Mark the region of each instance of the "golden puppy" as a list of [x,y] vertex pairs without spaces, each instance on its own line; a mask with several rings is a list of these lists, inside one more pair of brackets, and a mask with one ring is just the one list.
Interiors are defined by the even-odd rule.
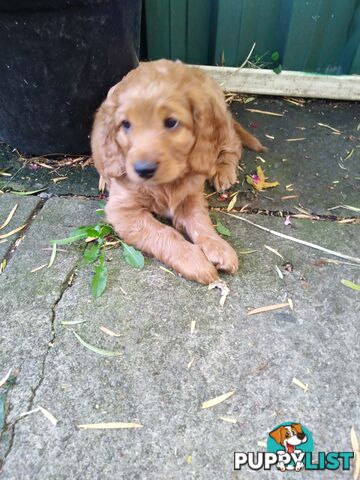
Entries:
[[[265,150],[260,142],[235,122],[227,109],[222,91],[215,81],[199,69],[189,67],[179,62],[160,60],[142,64],[111,89],[96,115],[91,138],[92,153],[98,173],[105,179],[109,192],[109,200],[105,208],[107,218],[124,241],[152,255],[187,278],[207,285],[218,279],[218,269],[234,274],[238,268],[238,258],[233,248],[216,233],[212,225],[203,192],[205,180],[210,179],[218,192],[227,189],[236,182],[238,165],[243,145],[257,151]],[[153,214],[171,218],[174,228],[160,223]],[[185,233],[189,242],[178,231]]]

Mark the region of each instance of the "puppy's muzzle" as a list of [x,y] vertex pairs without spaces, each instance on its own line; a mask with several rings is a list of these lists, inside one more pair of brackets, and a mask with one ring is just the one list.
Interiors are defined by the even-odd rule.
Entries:
[[154,162],[142,160],[138,160],[134,165],[134,169],[138,176],[145,179],[149,179],[153,177],[157,171],[158,165]]

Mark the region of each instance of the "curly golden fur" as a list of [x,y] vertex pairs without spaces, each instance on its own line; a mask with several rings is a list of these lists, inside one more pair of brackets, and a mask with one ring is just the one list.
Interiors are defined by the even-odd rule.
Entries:
[[[238,268],[238,258],[232,247],[216,233],[212,225],[203,192],[205,180],[209,178],[218,192],[227,189],[236,182],[238,162],[241,156],[242,145],[261,152],[264,148],[260,142],[234,121],[227,108],[222,91],[215,81],[199,69],[190,67],[178,62],[161,60],[142,64],[111,89],[96,115],[91,138],[92,152],[96,168],[107,184],[109,191],[109,198],[106,208],[107,218],[124,241],[155,257],[187,278],[207,285],[218,279],[218,269],[234,274]],[[174,228],[160,223],[153,214],[171,218]],[[186,239],[179,231],[186,234]]]

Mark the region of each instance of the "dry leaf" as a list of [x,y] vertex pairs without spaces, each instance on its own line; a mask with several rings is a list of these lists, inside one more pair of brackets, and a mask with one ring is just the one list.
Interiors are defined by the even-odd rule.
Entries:
[[120,337],[121,335],[122,334],[118,334],[112,331],[106,327],[104,326],[100,326],[99,329],[108,335],[114,337]]
[[67,176],[65,176],[61,177],[53,178],[52,180],[55,184],[68,178]]
[[210,408],[219,404],[223,402],[233,395],[235,392],[236,391],[231,391],[226,393],[207,401],[203,402],[201,406],[202,409],[205,409]]
[[39,405],[38,408],[49,421],[50,421],[55,427],[58,422],[58,421],[48,410],[44,408]]
[[76,426],[80,429],[130,429],[143,428],[143,425],[138,423],[134,423],[130,422],[131,423],[123,422],[107,422],[109,423],[104,423],[84,424],[78,425]]
[[293,199],[298,197],[298,195],[287,195],[289,196],[285,196],[281,197],[281,200],[286,200]]
[[308,384],[305,384],[299,380],[295,377],[294,377],[292,381],[292,383],[293,383],[299,387],[304,390],[305,394],[308,390],[309,386]]
[[0,230],[6,227],[10,222],[18,206],[17,203],[10,212],[8,216],[4,222],[0,227]]
[[235,194],[229,203],[227,207],[227,212],[229,212],[233,209],[235,205],[237,200],[237,195],[239,194]]
[[276,304],[262,307],[256,308],[251,310],[246,313],[249,315],[251,315],[266,312],[284,308],[289,307],[289,303],[288,302],[286,303]]
[[275,116],[279,116],[281,117],[285,115],[283,114],[282,114],[266,111],[255,109],[251,109],[247,108],[246,110],[251,112],[254,113],[258,113],[268,115]]
[[284,278],[283,274],[277,265],[275,265],[275,268],[280,279],[283,279]]
[[217,280],[209,285],[207,289],[211,290],[215,288],[219,288],[221,291],[221,295],[219,304],[223,307],[228,296],[230,292],[230,290],[225,281],[221,280]]
[[291,300],[289,297],[288,302],[289,306],[292,311],[294,310],[292,298]]
[[24,225],[4,234],[0,235],[0,239],[3,239],[8,237],[22,230],[23,229],[28,225],[26,224],[24,224]]
[[35,268],[30,271],[32,273],[34,273],[48,266],[48,264],[44,264]]
[[218,418],[226,423],[236,424],[237,422],[236,418],[230,417],[221,416]]
[[6,375],[0,380],[0,387],[1,387],[6,383],[9,378],[11,374],[12,368],[10,368]]
[[166,268],[162,266],[159,266],[159,268],[168,273],[176,277],[176,275],[174,274],[175,273]]
[[264,246],[264,247],[281,258],[283,260],[285,260],[283,256],[279,253],[279,251],[269,246],[265,245]]
[[192,358],[188,364],[187,367],[187,369],[190,369],[195,359],[195,357],[192,357]]
[[320,123],[318,121],[318,125],[329,129],[333,131],[338,134],[341,134],[341,132],[337,129],[330,126],[326,124]]

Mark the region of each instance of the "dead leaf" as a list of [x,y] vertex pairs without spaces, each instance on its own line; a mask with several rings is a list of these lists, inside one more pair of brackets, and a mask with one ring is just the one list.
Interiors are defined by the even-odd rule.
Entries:
[[237,192],[233,197],[229,203],[227,207],[227,212],[229,212],[233,209],[235,205],[237,200],[237,194],[238,196]]
[[231,391],[226,393],[207,401],[203,402],[201,406],[202,409],[205,409],[213,407],[223,402],[233,395],[235,392],[236,391]]
[[290,306],[288,302],[287,303],[283,303],[266,306],[253,309],[247,312],[248,315],[252,315],[266,312],[276,310],[285,308]]
[[38,408],[49,421],[55,426],[57,425],[58,421],[48,410],[44,408],[39,405]]
[[237,423],[237,419],[233,417],[230,417],[220,416],[219,419],[226,423],[236,424]]
[[80,429],[130,429],[143,428],[143,424],[128,422],[130,423],[124,422],[107,422],[109,423],[104,423],[84,424],[78,425],[76,426]]
[[4,222],[0,227],[0,230],[6,227],[10,222],[18,206],[17,203],[12,209],[9,214],[5,221]]
[[48,264],[44,264],[42,265],[37,267],[31,270],[30,273],[34,273],[48,266]]
[[283,260],[285,260],[283,256],[278,252],[279,251],[269,246],[265,245],[264,246],[264,247],[281,258]]
[[302,382],[295,377],[294,377],[292,381],[292,383],[299,387],[300,388],[306,393],[308,391],[309,387],[309,385]]
[[0,235],[0,239],[3,239],[8,237],[14,234],[15,234],[23,229],[28,225],[26,224],[23,225],[5,234]]
[[119,337],[122,335],[117,333],[116,333],[112,331],[106,327],[104,326],[100,326],[99,329],[108,335],[114,337]]
[[10,368],[6,375],[0,380],[0,387],[2,387],[6,383],[10,376],[12,371],[12,368]]
[[265,111],[256,109],[252,109],[248,108],[246,110],[253,113],[265,114],[266,115],[277,116],[281,117],[285,115],[283,114],[273,112]]

